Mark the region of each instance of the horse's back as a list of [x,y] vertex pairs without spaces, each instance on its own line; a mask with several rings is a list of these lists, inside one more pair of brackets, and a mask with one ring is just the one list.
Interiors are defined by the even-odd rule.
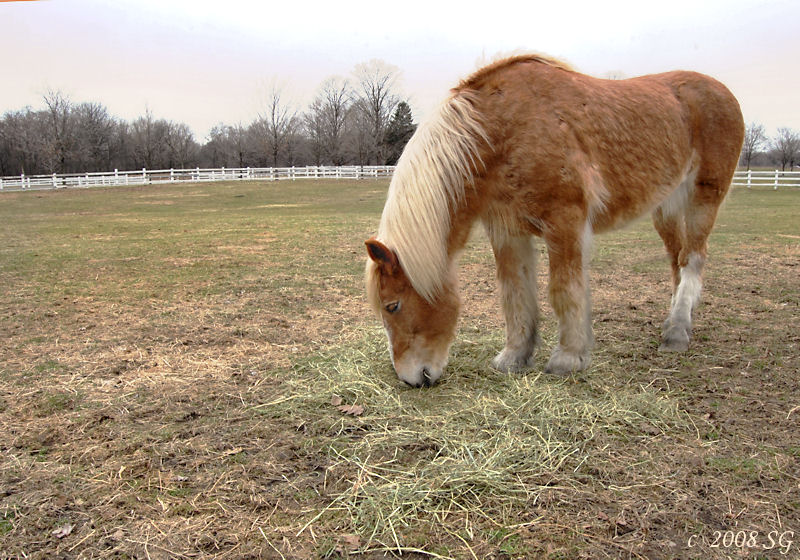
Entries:
[[595,232],[612,228],[652,209],[678,187],[692,170],[727,188],[738,158],[743,132],[742,116],[735,98],[720,82],[699,73],[678,71],[623,80],[602,80],[539,59],[519,57],[494,66],[461,83],[460,88],[479,93],[477,99],[492,146],[485,157],[489,163],[485,184],[497,191],[495,199],[514,200],[531,217],[553,212],[557,201],[580,208],[593,221]]
[[624,140],[626,135],[637,136],[650,134],[652,128],[667,125],[663,135],[681,133],[687,135],[692,142],[712,136],[739,149],[743,135],[744,124],[737,100],[723,84],[707,75],[690,71],[675,71],[621,80],[600,79],[579,73],[555,61],[536,56],[520,56],[505,60],[483,69],[460,84],[453,92],[468,90],[480,92],[487,126],[501,136],[507,136],[525,124],[550,138],[553,124],[570,127],[605,140],[617,139]]

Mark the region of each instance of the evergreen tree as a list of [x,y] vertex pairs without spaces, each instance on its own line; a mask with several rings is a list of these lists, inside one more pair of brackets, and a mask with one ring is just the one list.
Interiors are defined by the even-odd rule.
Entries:
[[390,165],[396,164],[405,146],[412,136],[416,129],[412,116],[411,109],[407,102],[401,101],[398,105],[387,128],[384,142],[387,147],[387,152],[385,164]]

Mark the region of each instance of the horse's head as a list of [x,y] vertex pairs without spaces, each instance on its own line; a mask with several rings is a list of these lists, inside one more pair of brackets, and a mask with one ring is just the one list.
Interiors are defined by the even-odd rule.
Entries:
[[415,387],[429,386],[435,383],[441,375],[447,362],[449,349],[454,338],[459,310],[459,300],[454,276],[446,280],[438,296],[433,302],[429,302],[417,293],[402,268],[396,253],[374,238],[366,242],[369,259],[367,263],[367,291],[370,302],[382,319],[387,334],[392,361],[399,378],[406,383]]

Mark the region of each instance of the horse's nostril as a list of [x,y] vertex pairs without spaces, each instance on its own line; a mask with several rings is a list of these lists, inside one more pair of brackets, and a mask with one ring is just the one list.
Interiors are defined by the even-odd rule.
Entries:
[[430,387],[432,384],[431,377],[430,379],[430,374],[427,368],[424,368],[422,372],[423,381],[422,382],[422,386],[426,387]]

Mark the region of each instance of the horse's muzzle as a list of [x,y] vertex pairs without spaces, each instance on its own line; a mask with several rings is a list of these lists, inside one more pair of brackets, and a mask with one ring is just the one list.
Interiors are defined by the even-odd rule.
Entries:
[[407,381],[403,380],[406,384],[412,387],[418,388],[425,387],[430,387],[435,384],[435,380],[432,380],[428,368],[423,368],[421,375],[421,381],[415,384]]

